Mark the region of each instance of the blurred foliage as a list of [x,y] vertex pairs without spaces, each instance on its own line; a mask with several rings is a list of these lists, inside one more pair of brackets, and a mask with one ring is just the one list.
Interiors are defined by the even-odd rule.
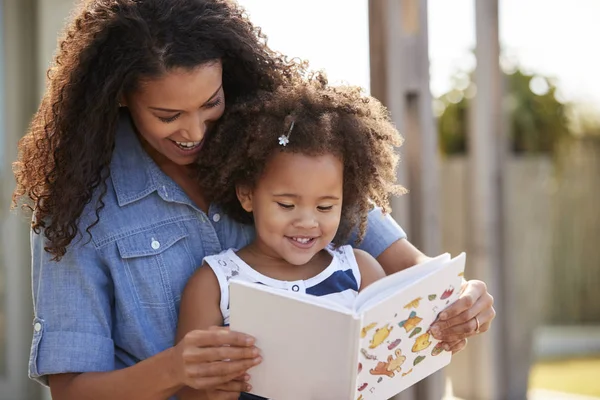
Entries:
[[[504,74],[505,82],[505,94],[503,103],[508,119],[511,148],[516,153],[549,153],[553,152],[559,141],[570,134],[567,115],[567,106],[556,99],[556,86],[549,78],[527,74],[518,69],[514,73]],[[442,96],[437,102],[440,146],[443,153],[448,154],[460,154],[466,152],[467,147],[468,117],[470,103],[475,96],[476,88],[468,74],[458,74],[454,81],[454,89]]]

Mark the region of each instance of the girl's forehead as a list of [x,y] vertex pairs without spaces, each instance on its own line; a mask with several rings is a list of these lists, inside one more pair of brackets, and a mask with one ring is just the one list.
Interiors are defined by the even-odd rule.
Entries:
[[327,154],[316,156],[312,156],[299,153],[287,152],[278,152],[268,162],[261,178],[262,183],[266,186],[281,186],[303,188],[302,190],[307,190],[316,183],[334,187],[343,182],[343,165],[339,158],[331,154]]

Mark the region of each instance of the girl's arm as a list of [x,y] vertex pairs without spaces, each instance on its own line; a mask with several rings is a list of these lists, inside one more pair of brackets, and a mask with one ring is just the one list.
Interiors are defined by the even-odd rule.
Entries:
[[372,283],[386,276],[386,274],[382,267],[375,258],[368,253],[362,250],[358,249],[354,249],[354,253],[361,275],[361,285],[359,289],[359,293],[361,291]]
[[[188,334],[198,331],[222,332],[224,334],[232,334],[227,328],[220,328],[224,322],[220,307],[221,291],[217,277],[211,268],[205,264],[195,272],[188,282],[183,293],[180,308],[176,341],[180,340]],[[233,398],[237,399],[241,391],[250,391],[250,386],[245,382],[249,377],[244,370],[238,371],[235,375],[224,375],[227,380],[213,390],[201,391],[186,387],[179,391],[177,395],[180,400]],[[249,350],[256,363],[260,361],[258,350],[252,346]],[[220,361],[228,358],[225,354],[210,361]]]

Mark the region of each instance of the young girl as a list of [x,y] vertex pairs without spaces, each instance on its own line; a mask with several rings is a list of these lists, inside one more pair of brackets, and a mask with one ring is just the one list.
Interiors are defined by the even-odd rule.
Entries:
[[[395,184],[395,169],[398,159],[394,148],[403,141],[390,121],[384,107],[374,99],[362,96],[359,89],[346,87],[331,88],[321,80],[316,80],[280,88],[274,93],[258,95],[254,100],[231,108],[223,122],[207,144],[205,157],[199,161],[201,187],[213,187],[214,201],[231,216],[242,222],[255,225],[256,237],[243,249],[230,249],[204,259],[205,268],[199,268],[186,286],[181,302],[178,337],[182,337],[189,331],[229,324],[229,280],[233,278],[260,283],[284,290],[326,297],[349,306],[358,292],[386,274],[379,263],[367,253],[344,244],[353,233],[358,242],[364,237],[368,211],[374,206],[388,208],[389,194],[401,194],[405,189]],[[180,398],[196,398],[202,395],[190,392],[181,394]]]

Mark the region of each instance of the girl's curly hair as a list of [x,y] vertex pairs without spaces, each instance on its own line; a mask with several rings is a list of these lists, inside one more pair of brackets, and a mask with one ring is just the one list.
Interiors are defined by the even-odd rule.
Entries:
[[[401,146],[402,138],[390,120],[388,112],[381,103],[373,98],[362,95],[360,87],[330,87],[323,76],[319,74],[311,79],[282,86],[274,91],[261,91],[252,99],[228,108],[225,116],[207,142],[202,156],[197,163],[198,178],[203,189],[212,196],[210,200],[220,205],[226,213],[242,223],[253,223],[252,216],[243,209],[236,195],[236,185],[247,185],[252,188],[260,177],[269,159],[277,152],[289,152],[313,155],[333,154],[343,161],[344,180],[341,222],[334,241],[336,245],[344,244],[358,226],[358,243],[363,238],[366,228],[367,214],[374,205],[382,207],[384,212],[389,211],[389,194],[403,194],[406,189],[396,184],[396,169],[398,157],[394,147]],[[292,121],[293,125],[287,146],[280,145],[279,138],[288,134]]]
[[192,68],[218,60],[223,62],[223,85],[229,106],[260,90],[272,90],[286,81],[292,81],[304,74],[306,64],[292,61],[268,49],[265,36],[248,19],[245,11],[233,2],[225,0],[89,0],[82,3],[60,42],[53,66],[49,69],[46,92],[27,133],[19,143],[19,157],[13,167],[17,184],[13,197],[13,208],[20,203],[34,211],[32,229],[37,233],[43,231],[49,242],[46,250],[59,260],[78,232],[78,221],[86,205],[95,199],[96,222],[85,228],[88,232],[98,222],[114,145],[118,113],[118,100],[122,94],[134,90],[141,79],[155,78],[174,68]]

